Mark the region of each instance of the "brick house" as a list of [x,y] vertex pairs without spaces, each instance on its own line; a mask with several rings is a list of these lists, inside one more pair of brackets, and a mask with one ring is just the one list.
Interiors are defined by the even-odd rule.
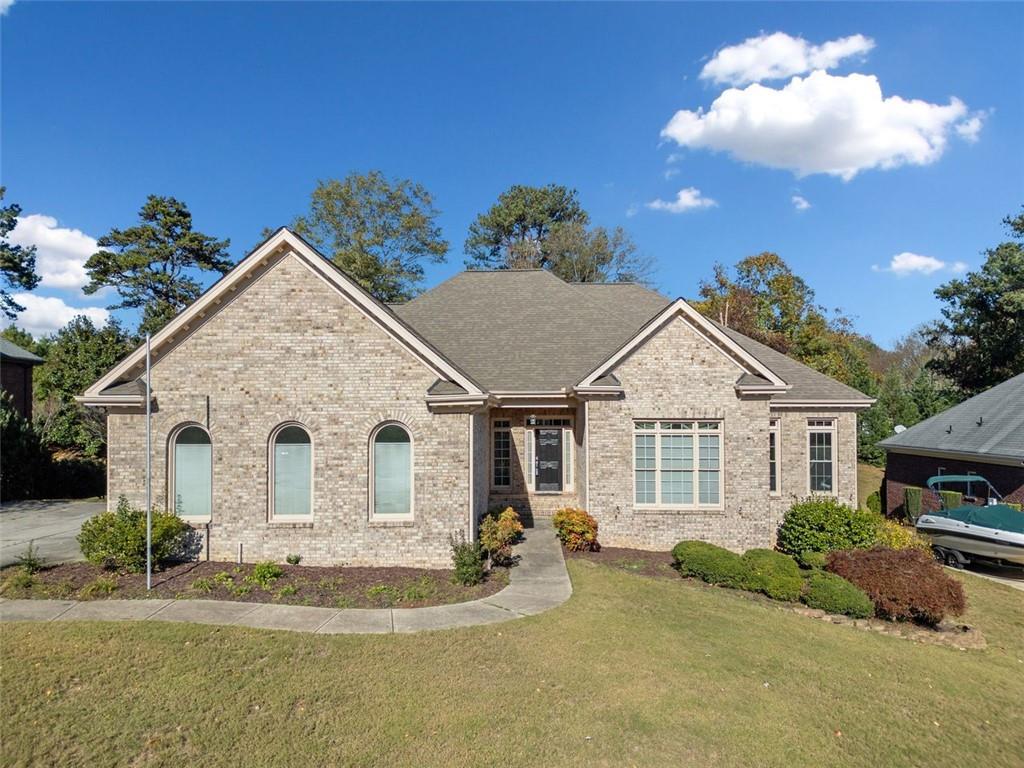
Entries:
[[[898,513],[904,503],[906,486],[924,487],[928,478],[942,474],[978,474],[987,479],[1007,502],[1024,503],[1024,372],[879,443],[887,452],[884,482],[885,512],[891,515]],[[938,508],[938,497],[926,493],[921,500],[925,510]]]
[[0,339],[0,387],[11,396],[15,410],[26,419],[32,421],[33,388],[33,368],[45,362],[42,358],[20,347],[5,339]]
[[[387,306],[374,299],[295,234],[281,228],[152,339],[152,481],[155,502],[175,509],[205,535],[208,557],[279,560],[295,552],[307,563],[448,566],[450,533],[475,536],[479,516],[493,504],[511,504],[526,514],[545,515],[564,505],[582,505],[598,519],[604,544],[667,549],[683,538],[701,538],[739,550],[772,545],[781,514],[794,498],[822,492],[856,503],[856,413],[873,402],[862,394],[702,316],[687,304],[633,284],[569,284],[546,271],[465,271],[405,304]],[[108,410],[108,504],[123,495],[140,505],[145,489],[145,350],[140,348],[92,386],[79,401]]]

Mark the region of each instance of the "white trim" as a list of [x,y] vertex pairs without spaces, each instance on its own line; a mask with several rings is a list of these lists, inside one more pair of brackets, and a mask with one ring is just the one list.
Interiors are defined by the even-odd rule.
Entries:
[[[513,429],[510,418],[490,418],[488,424],[490,435],[489,444],[490,448],[489,465],[490,474],[489,485],[491,490],[507,492],[512,488],[512,459],[514,447]],[[498,432],[507,433],[509,442],[508,471],[509,482],[505,485],[499,485],[494,482],[495,474],[495,460],[496,436]],[[509,426],[499,427],[494,425],[499,421],[506,422]]]
[[[304,424],[297,421],[291,420],[280,423],[271,431],[267,444],[268,448],[267,519],[268,524],[278,524],[294,522],[301,523],[312,522],[314,518],[315,500],[315,446],[310,429]],[[309,490],[309,513],[305,515],[287,515],[275,516],[274,509],[276,490],[276,477],[275,454],[276,441],[279,434],[288,427],[297,427],[303,430],[309,439],[310,443]]]
[[[837,419],[829,417],[808,417],[805,422],[806,476],[807,496],[815,496],[839,497],[838,480],[838,426]],[[811,490],[811,466],[810,435],[819,433],[830,435],[831,491]],[[830,422],[830,425],[812,425],[811,421],[818,422]]]
[[[120,395],[92,396],[88,395],[74,396],[74,401],[80,404],[93,407],[116,406],[136,406],[141,407],[145,405],[145,395]],[[150,397],[155,400],[155,395]]]
[[[406,423],[392,419],[377,424],[370,433],[368,444],[368,519],[371,523],[392,522],[407,522],[415,520],[415,444],[412,431]],[[375,488],[374,446],[376,437],[381,430],[388,426],[397,426],[404,430],[409,437],[410,455],[409,470],[410,474],[409,481],[410,492],[409,505],[409,513],[400,515],[388,514],[379,515],[374,512]]]
[[476,526],[475,501],[474,470],[475,459],[474,446],[475,415],[470,414],[467,416],[468,430],[468,528],[469,533],[468,539],[475,542],[476,538],[475,524]]
[[[630,420],[630,447],[632,486],[631,502],[635,511],[689,511],[708,512],[723,511],[725,507],[725,421],[721,418],[634,418]],[[693,465],[691,469],[682,471],[692,473],[692,503],[663,503],[661,496],[661,453],[662,435],[688,435],[692,437]],[[700,496],[699,479],[700,473],[699,436],[718,436],[719,465],[718,470],[718,502],[714,504],[700,504]],[[636,491],[636,439],[636,435],[649,435],[654,437],[655,502],[638,502]],[[693,430],[662,430],[661,422],[684,422],[694,424]],[[637,430],[636,424],[654,422],[654,430]],[[716,423],[719,427],[715,430],[699,429],[699,423]]]
[[528,425],[524,424],[524,474],[526,482],[526,487],[528,492],[535,488],[536,445],[534,437],[534,428]]
[[212,522],[213,504],[213,448],[212,437],[208,429],[202,424],[192,421],[188,421],[179,424],[172,429],[168,436],[165,460],[167,474],[166,483],[166,509],[177,514],[177,504],[172,502],[176,495],[176,471],[175,467],[177,438],[187,429],[194,427],[199,429],[207,435],[210,447],[210,515],[177,515],[183,520],[190,523]]
[[563,454],[562,459],[562,492],[575,492],[576,485],[575,478],[575,469],[574,465],[575,459],[574,431],[574,426],[562,427]]
[[[790,386],[760,361],[751,355],[694,309],[684,300],[680,298],[674,301],[653,320],[644,326],[636,335],[609,358],[577,384],[578,387],[590,387],[599,378],[611,370],[624,358],[658,332],[669,321],[680,314],[686,317],[695,331],[707,340],[727,358],[743,370],[737,359],[744,362],[751,368],[751,372],[762,376],[773,384],[788,389]],[[723,347],[731,352],[733,357],[726,354]]]
[[810,400],[806,401],[770,401],[770,409],[808,408],[825,409],[844,409],[848,408],[861,409],[866,409],[876,402],[876,399],[870,398],[860,400],[836,401],[818,400],[814,401]]
[[997,455],[974,453],[950,450],[921,448],[910,446],[885,445],[884,442],[878,445],[888,452],[907,455],[913,455],[930,458],[942,458],[993,465],[1017,467],[1024,466],[1024,458]]
[[584,409],[583,427],[584,431],[583,435],[585,455],[585,476],[584,480],[585,500],[585,507],[590,509],[590,455],[589,432],[590,427],[589,406],[589,401],[584,401],[583,405]]
[[[154,357],[159,355],[159,348],[172,340],[182,332],[191,332],[190,325],[196,317],[203,319],[221,303],[223,294],[238,291],[240,282],[251,277],[254,270],[263,266],[279,252],[296,256],[306,266],[336,288],[349,302],[380,327],[402,343],[439,376],[456,382],[471,395],[484,395],[483,391],[456,367],[418,337],[392,313],[370,297],[352,281],[333,267],[319,254],[286,228],[282,228],[240,262],[219,281],[173,319],[151,339]],[[145,347],[139,347],[84,392],[85,398],[99,398],[103,390],[114,383],[144,359]]]

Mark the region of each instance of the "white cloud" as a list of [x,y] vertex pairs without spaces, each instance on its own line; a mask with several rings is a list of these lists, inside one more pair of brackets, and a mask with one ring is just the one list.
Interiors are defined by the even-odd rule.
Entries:
[[955,130],[960,137],[969,143],[977,143],[984,120],[988,114],[984,112],[977,112],[969,118],[959,123],[955,126]]
[[797,211],[804,211],[812,207],[811,203],[807,199],[800,195],[793,195],[791,199],[792,203]]
[[930,275],[939,271],[946,271],[954,273],[961,273],[966,271],[968,265],[963,261],[946,262],[935,257],[907,252],[903,252],[892,256],[890,263],[886,268],[878,265],[873,265],[872,270],[878,272],[890,272],[900,277],[915,274]]
[[67,305],[61,298],[40,296],[29,293],[16,293],[12,298],[26,309],[18,315],[15,323],[36,336],[53,333],[61,328],[78,315],[84,315],[98,325],[105,325],[110,316],[110,311],[100,307],[74,307]]
[[697,209],[709,208],[718,205],[715,200],[703,197],[702,192],[693,186],[679,190],[674,201],[666,201],[659,199],[646,203],[646,207],[653,210],[664,211],[675,214]]
[[669,167],[663,171],[663,177],[667,180],[673,178],[681,173],[681,169],[674,167]]
[[625,214],[627,218],[631,218],[635,216],[639,211],[639,206],[635,203],[631,203],[626,210]]
[[670,164],[674,164],[680,162],[684,159],[683,153],[670,153],[666,159],[666,163]]
[[31,214],[20,218],[8,237],[12,243],[24,246],[37,246],[36,271],[41,277],[41,285],[65,289],[80,289],[89,281],[83,264],[98,250],[97,240],[77,229],[59,227],[56,218],[40,214]]
[[11,6],[15,3],[15,0],[0,0],[0,15],[6,15]]
[[861,171],[872,168],[891,169],[907,164],[926,165],[938,159],[944,152],[950,132],[967,115],[967,106],[954,96],[946,106],[894,96],[884,97],[876,76],[856,74],[833,76],[819,69],[805,78],[796,77],[779,89],[754,83],[743,89],[729,88],[719,95],[708,110],[679,110],[660,133],[683,147],[727,152],[739,160],[792,171],[801,176],[822,173],[850,180]]
[[826,42],[821,45],[814,45],[799,37],[795,38],[783,32],[750,38],[739,44],[720,49],[701,71],[700,78],[719,84],[741,85],[773,79],[782,79],[816,70],[834,69],[843,59],[853,56],[867,54],[876,45],[872,39],[858,34]]

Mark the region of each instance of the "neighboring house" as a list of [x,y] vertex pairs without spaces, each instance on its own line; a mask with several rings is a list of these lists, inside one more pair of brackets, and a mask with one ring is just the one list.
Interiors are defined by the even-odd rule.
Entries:
[[[511,504],[525,513],[546,515],[565,505],[586,507],[600,523],[600,540],[608,545],[667,549],[683,538],[702,538],[737,550],[772,545],[781,514],[794,498],[822,492],[856,503],[856,412],[873,402],[862,394],[702,316],[687,304],[633,284],[568,284],[546,271],[465,271],[405,304],[389,307],[377,301],[295,234],[281,228],[152,339],[152,456],[154,501],[176,509],[207,536],[209,556],[220,559],[280,559],[293,552],[308,563],[399,564],[439,567],[450,565],[449,535],[476,536],[476,523],[489,506]],[[145,483],[145,349],[138,349],[92,386],[79,401],[109,409],[108,481],[110,505],[121,495],[143,504]]]
[[[924,487],[928,478],[940,474],[978,474],[986,478],[1007,502],[1024,503],[1024,372],[990,389],[879,443],[887,452],[884,492],[886,513],[893,514],[903,505],[907,486]],[[924,499],[925,509],[935,508],[938,500],[926,494]]]
[[8,340],[0,338],[0,385],[3,391],[8,392],[12,397],[15,410],[28,420],[32,419],[33,368],[45,362],[42,358],[21,348]]

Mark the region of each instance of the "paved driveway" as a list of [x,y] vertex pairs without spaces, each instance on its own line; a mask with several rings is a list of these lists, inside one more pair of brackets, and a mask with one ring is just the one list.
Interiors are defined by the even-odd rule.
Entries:
[[0,566],[5,566],[14,562],[16,557],[24,552],[31,540],[41,556],[49,563],[83,559],[76,538],[84,521],[105,508],[105,501],[82,501],[48,500],[9,502],[0,507]]

